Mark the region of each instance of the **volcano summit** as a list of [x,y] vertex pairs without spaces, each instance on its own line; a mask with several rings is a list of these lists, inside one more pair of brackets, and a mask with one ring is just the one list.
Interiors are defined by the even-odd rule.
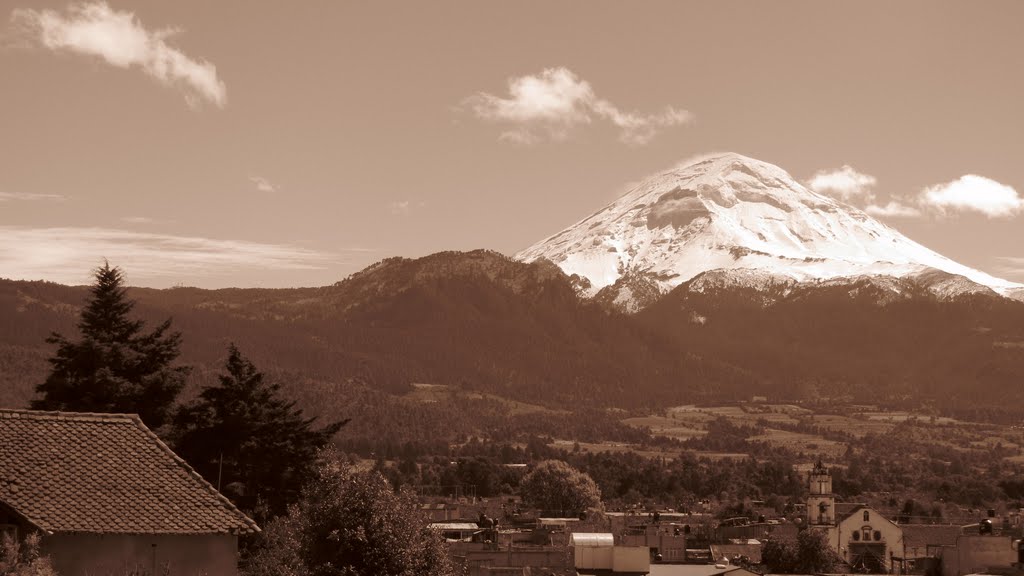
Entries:
[[1024,285],[1000,279],[953,261],[913,241],[859,209],[806,188],[780,167],[734,153],[711,155],[651,177],[597,213],[517,254],[515,258],[528,262],[544,258],[556,263],[565,273],[584,278],[584,292],[591,297],[603,289],[634,290],[638,281],[661,294],[708,271],[738,282],[811,282],[850,277],[886,277],[924,279],[932,283],[941,281],[946,292],[989,292],[1020,298]]

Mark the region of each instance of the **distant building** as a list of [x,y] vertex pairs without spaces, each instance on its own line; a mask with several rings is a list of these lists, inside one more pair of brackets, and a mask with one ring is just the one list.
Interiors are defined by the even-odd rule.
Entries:
[[126,569],[175,576],[237,575],[237,537],[260,529],[171,450],[134,415],[46,412],[22,410],[0,410],[0,531],[22,540],[30,531],[42,534],[43,553],[49,554],[61,576],[120,573]]
[[464,513],[459,505],[446,502],[438,502],[434,503],[425,503],[420,505],[420,510],[426,515],[428,519],[434,522],[448,522],[462,519]]
[[866,505],[856,505],[838,511],[832,488],[831,471],[818,462],[809,474],[809,492],[806,509],[808,528],[824,531],[833,550],[857,572],[885,573],[893,571],[895,559],[905,557],[903,531],[901,527],[883,516],[880,512]]
[[[982,573],[995,573],[1000,569],[1006,569],[1016,565],[1024,569],[1024,558],[1019,554],[1017,544],[1011,536],[974,534],[958,536],[955,547],[943,548],[941,558],[942,576],[961,576]],[[1019,570],[1012,573],[1020,574]]]
[[962,532],[962,527],[953,525],[906,524],[902,526],[904,534],[904,557],[906,570],[926,571],[927,567],[934,563],[934,559],[940,557],[943,549],[956,547],[957,541]]
[[427,525],[433,530],[438,531],[447,542],[456,542],[463,541],[465,542],[474,541],[475,537],[485,532],[477,523],[469,522],[434,522]]
[[646,546],[615,545],[613,533],[573,533],[569,544],[573,550],[574,567],[579,575],[614,574],[644,575],[650,572],[650,549]]

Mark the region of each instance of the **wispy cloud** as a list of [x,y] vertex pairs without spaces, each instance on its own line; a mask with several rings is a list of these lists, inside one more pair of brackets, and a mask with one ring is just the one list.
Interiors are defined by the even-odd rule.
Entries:
[[508,82],[509,96],[503,97],[485,92],[480,92],[465,99],[462,104],[480,119],[510,126],[500,135],[500,139],[520,144],[531,144],[547,139],[559,141],[567,139],[575,128],[598,121],[607,122],[619,129],[621,140],[627,144],[637,146],[649,143],[661,129],[684,124],[692,120],[692,113],[668,106],[658,114],[645,114],[623,111],[607,100],[598,97],[590,84],[565,67],[544,69],[540,74],[510,78]]
[[249,176],[249,179],[255,186],[258,191],[266,193],[273,193],[278,191],[277,187],[271,183],[268,179],[261,176]]
[[423,207],[427,204],[422,201],[413,201],[407,199],[403,200],[393,200],[388,203],[388,210],[394,215],[402,215],[411,213],[414,209]]
[[1024,201],[1014,188],[982,176],[968,174],[950,182],[926,188],[921,194],[920,201],[923,205],[936,210],[943,215],[953,212],[976,212],[992,218],[1002,218],[1014,216],[1024,211]]
[[66,196],[55,194],[47,194],[16,192],[8,192],[0,191],[0,202],[13,201],[62,201],[66,200]]
[[226,84],[217,76],[216,66],[205,60],[191,58],[178,49],[168,44],[166,40],[182,31],[176,28],[146,29],[131,11],[115,11],[104,1],[71,4],[63,13],[49,9],[15,9],[10,17],[19,29],[28,35],[38,44],[52,51],[64,51],[99,57],[109,64],[121,68],[138,68],[162,84],[179,88],[190,106],[196,107],[204,100],[222,108],[227,104]]
[[0,226],[0,275],[17,279],[42,279],[73,284],[89,282],[88,271],[95,267],[99,259],[106,258],[129,271],[135,280],[189,277],[224,277],[240,272],[266,270],[321,270],[336,262],[335,255],[288,245],[159,234],[104,228],[33,228],[13,226]]
[[406,200],[401,201],[391,201],[389,204],[389,208],[392,214],[407,214],[411,209],[410,201]]
[[128,223],[137,224],[149,224],[154,222],[153,218],[142,216],[126,216],[121,218],[121,221]]
[[914,218],[922,216],[922,211],[915,207],[896,200],[893,200],[884,205],[870,204],[865,207],[864,211],[874,216],[904,218]]
[[855,199],[863,199],[869,202],[874,199],[873,187],[878,183],[874,176],[859,172],[849,165],[845,165],[838,169],[818,171],[807,183],[810,188],[820,193],[834,195],[848,201]]
[[1009,276],[1015,276],[1024,279],[1024,257],[1014,256],[1002,256],[995,259],[1000,263],[996,267],[996,272]]

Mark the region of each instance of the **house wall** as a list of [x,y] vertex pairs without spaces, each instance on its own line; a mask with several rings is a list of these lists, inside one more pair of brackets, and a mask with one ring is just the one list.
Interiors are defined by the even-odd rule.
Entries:
[[677,535],[669,528],[659,529],[651,527],[642,534],[623,534],[616,539],[621,545],[629,547],[644,547],[650,549],[650,554],[661,553],[663,562],[683,562],[685,558],[685,553],[687,546],[687,538],[684,534]]
[[611,569],[615,572],[636,573],[646,573],[650,571],[650,558],[649,549],[646,547],[615,546],[613,549]]
[[164,574],[165,567],[169,576],[237,576],[237,536],[225,534],[197,535],[129,535],[107,534],[55,534],[44,539],[44,551],[51,556],[56,569],[61,576],[85,576],[108,573],[118,576],[126,569],[139,568],[155,574]]
[[[611,546],[574,546],[574,564],[576,568],[611,570],[613,565],[613,558],[614,548]],[[644,548],[645,555],[648,549]]]
[[512,567],[533,567],[564,568],[572,566],[573,556],[572,551],[567,547],[555,547],[551,546],[523,548],[496,549],[482,544],[466,543],[449,543],[450,554],[458,563],[464,566],[470,574],[480,574],[482,570],[489,568]]
[[991,567],[1003,567],[1008,566],[1017,561],[1017,553],[1012,538],[1005,536],[979,535],[963,535],[958,537],[956,547],[944,549],[942,555],[942,576],[957,576],[985,571]]
[[20,516],[16,514],[4,503],[0,501],[0,537],[10,534],[12,532],[18,541],[24,540],[25,536],[37,530],[33,526],[23,520]]

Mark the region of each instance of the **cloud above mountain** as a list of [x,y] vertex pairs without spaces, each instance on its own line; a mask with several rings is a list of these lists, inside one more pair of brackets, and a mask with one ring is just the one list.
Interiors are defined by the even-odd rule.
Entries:
[[500,136],[501,140],[522,144],[532,144],[542,141],[564,141],[580,126],[603,122],[618,129],[620,140],[628,145],[639,146],[647,144],[663,129],[688,123],[694,118],[690,112],[669,106],[659,113],[649,114],[623,110],[608,100],[598,97],[591,84],[565,67],[547,68],[538,74],[509,78],[508,83],[508,96],[504,97],[485,92],[479,92],[465,99],[461,104],[479,119],[507,126]]
[[115,11],[105,1],[73,4],[63,12],[50,9],[15,9],[10,17],[17,28],[36,44],[55,52],[68,52],[97,57],[110,65],[121,68],[136,68],[165,86],[178,88],[182,93],[190,107],[197,107],[204,101],[222,108],[227,104],[226,84],[217,76],[216,67],[208,61],[190,57],[180,50],[168,44],[167,40],[181,31],[175,28],[146,29],[132,11]]
[[323,270],[337,259],[334,255],[289,245],[161,234],[118,229],[65,227],[39,228],[0,225],[0,275],[15,279],[44,279],[71,284],[87,283],[89,273],[104,257],[131,271],[134,279],[191,278],[202,276],[229,276],[239,271],[280,270]]
[[870,204],[864,207],[865,212],[873,216],[886,217],[909,218],[914,218],[922,216],[921,210],[915,207],[896,200],[892,200],[884,205]]
[[950,182],[929,187],[924,190],[919,197],[922,204],[943,214],[958,212],[973,212],[982,214],[990,218],[1003,218],[1015,216],[1024,210],[1024,201],[1013,187],[982,176],[968,174]]
[[870,201],[874,198],[873,188],[877,183],[876,177],[859,172],[849,165],[843,165],[840,169],[818,171],[808,182],[808,186],[816,192],[834,195],[848,201],[857,198],[863,198]]
[[928,216],[948,216],[960,213],[976,213],[992,218],[1009,218],[1024,212],[1024,200],[1013,187],[982,176],[968,174],[952,181],[927,187],[916,194],[893,195],[884,203],[880,201],[874,189],[878,182],[875,177],[858,171],[847,164],[838,169],[818,171],[806,184],[813,190],[839,198],[860,208],[869,214],[880,217],[913,218]]

